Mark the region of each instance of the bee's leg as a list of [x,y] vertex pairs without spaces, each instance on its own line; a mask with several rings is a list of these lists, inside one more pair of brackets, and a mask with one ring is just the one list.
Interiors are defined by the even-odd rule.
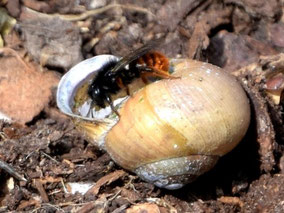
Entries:
[[94,101],[92,101],[90,105],[89,112],[88,110],[87,117],[93,118],[94,117],[93,112]]
[[170,75],[168,71],[161,70],[154,67],[150,67],[148,68],[152,70],[151,74],[154,76],[167,79],[178,79],[181,77],[178,77]]
[[148,84],[148,81],[146,73],[144,74],[145,73],[141,73],[141,78],[144,84]]
[[[137,67],[140,72],[141,75],[140,75],[144,83],[147,83],[147,77],[151,76],[156,77],[158,77],[166,79],[177,79],[181,77],[179,77],[173,76],[169,74],[169,72],[164,70],[158,69],[153,66],[139,66]],[[143,79],[144,77],[144,81]]]
[[124,85],[121,78],[117,78],[116,83],[117,81],[118,86],[122,89],[124,89],[125,87],[127,95],[129,96],[130,95],[129,88],[127,85]]
[[154,71],[153,70],[149,68],[148,70],[147,67],[143,66],[139,66],[137,67],[136,67],[139,71],[141,79],[146,86],[149,82],[147,78],[147,77],[152,76],[154,75],[150,74]]
[[[179,79],[180,77],[173,76],[168,73],[167,71],[162,71],[164,70],[156,69],[155,67],[151,67],[147,66],[149,67],[144,67],[144,68],[143,70],[141,66],[141,75],[142,81],[144,77],[145,79],[149,76],[157,77],[165,79]],[[145,83],[144,80],[143,82]]]
[[130,94],[129,87],[127,86],[125,86],[126,92],[129,97]]
[[112,111],[119,117],[120,117],[119,113],[118,112],[115,108],[111,99],[110,96],[106,95],[106,100],[110,106]]

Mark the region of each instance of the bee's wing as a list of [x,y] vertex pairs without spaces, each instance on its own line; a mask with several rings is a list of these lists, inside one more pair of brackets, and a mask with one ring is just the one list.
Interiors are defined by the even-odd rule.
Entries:
[[139,48],[131,52],[127,55],[125,56],[121,59],[119,61],[111,70],[111,72],[115,72],[120,70],[126,66],[128,64],[137,59],[148,52],[152,49],[158,46],[164,38],[163,37],[155,40],[153,40],[151,41]]

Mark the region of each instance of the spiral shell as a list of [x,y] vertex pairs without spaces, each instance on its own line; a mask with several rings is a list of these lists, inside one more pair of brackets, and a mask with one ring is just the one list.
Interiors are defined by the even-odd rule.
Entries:
[[[97,143],[107,151],[115,162],[124,168],[136,173],[143,179],[153,183],[160,187],[171,189],[176,189],[193,180],[214,166],[220,157],[232,150],[244,136],[248,128],[250,120],[250,108],[248,99],[244,91],[235,78],[214,65],[185,59],[171,59],[170,64],[172,75],[179,77],[178,79],[165,79],[157,81],[146,86],[139,86],[131,97],[119,103],[120,107],[120,119],[115,118],[102,120],[98,119],[91,121],[85,118],[77,121],[81,129],[92,141]],[[58,96],[62,95],[58,91]]]

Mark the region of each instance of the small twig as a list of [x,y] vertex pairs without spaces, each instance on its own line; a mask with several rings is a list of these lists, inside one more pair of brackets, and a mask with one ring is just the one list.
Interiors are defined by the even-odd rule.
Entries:
[[125,188],[129,188],[127,187],[132,188],[133,191],[138,192],[132,182],[134,182],[132,181],[136,179],[139,177],[130,175],[127,177],[129,177],[129,181],[125,184]]
[[116,198],[121,192],[123,190],[119,189],[117,193],[116,193],[106,201],[110,202]]
[[65,193],[68,193],[68,191],[63,180],[63,179],[62,177],[61,182],[62,186]]
[[48,194],[48,195],[52,195],[62,192],[62,190],[60,189],[53,191],[49,193]]
[[25,158],[25,161],[29,159],[28,158],[36,151],[34,151],[30,152]]
[[4,170],[8,173],[15,178],[20,181],[27,181],[26,179],[17,172],[16,173],[15,169],[8,164],[1,160],[0,161],[0,168]]
[[[97,15],[105,12],[111,9],[115,9],[119,8],[136,11],[139,12],[148,14],[154,17],[156,16],[156,15],[152,13],[152,12],[145,8],[136,6],[135,5],[125,4],[127,5],[115,4],[111,4],[104,7],[92,10],[89,10],[85,12],[78,15],[72,15],[52,14],[50,16],[60,17],[61,18],[68,21],[81,21],[86,19],[89,17]],[[31,12],[37,13],[41,13],[27,7],[26,8],[27,10]]]
[[10,48],[4,47],[5,48],[0,48],[0,54],[7,53],[11,54],[12,55],[24,66],[26,71],[30,71],[31,69],[28,65],[20,56],[16,51]]
[[42,154],[51,160],[58,164],[59,162],[47,154],[45,152],[41,151]]

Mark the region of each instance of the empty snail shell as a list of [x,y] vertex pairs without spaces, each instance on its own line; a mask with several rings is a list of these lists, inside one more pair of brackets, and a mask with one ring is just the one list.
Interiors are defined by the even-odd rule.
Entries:
[[[88,118],[86,114],[82,114],[82,110],[74,109],[77,104],[75,100],[77,96],[84,97],[79,102],[80,107],[91,101],[84,95],[84,85],[90,85],[90,74],[93,78],[108,57],[117,61],[117,57],[104,55],[91,58],[92,64],[97,63],[96,67],[82,67],[78,65],[68,72],[58,86],[57,102],[60,109],[73,117],[78,126],[91,141],[107,151],[115,162],[124,168],[134,172],[144,180],[151,182],[160,187],[170,189],[177,189],[194,180],[200,175],[209,170],[215,165],[219,158],[229,152],[238,144],[245,134],[248,128],[250,120],[250,108],[248,99],[244,91],[235,78],[213,65],[206,63],[185,59],[170,59],[170,68],[172,75],[180,77],[176,79],[164,79],[145,85],[139,83],[139,79],[133,83],[132,95],[123,99],[124,94],[118,95],[117,102],[119,109],[120,118],[113,116],[110,109],[105,109],[104,115],[109,113],[109,117],[101,118],[101,114],[93,119]],[[70,77],[72,72],[82,76],[82,72],[89,73],[72,83]]]

